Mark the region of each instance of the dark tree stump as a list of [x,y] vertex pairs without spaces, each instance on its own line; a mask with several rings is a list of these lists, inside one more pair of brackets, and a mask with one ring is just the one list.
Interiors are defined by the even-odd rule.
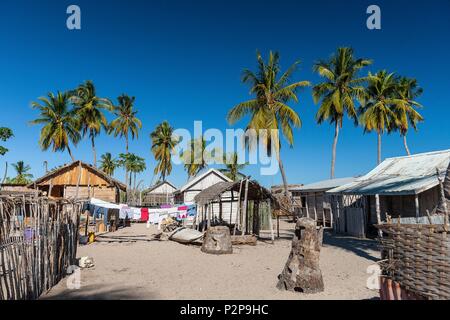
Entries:
[[214,227],[210,227],[207,231],[204,238],[203,243],[201,250],[203,252],[211,254],[230,254],[233,252],[232,247],[230,232],[229,228],[225,226],[218,226]]
[[277,286],[278,289],[305,293],[315,293],[322,292],[324,289],[322,274],[319,265],[320,254],[323,238],[323,228],[316,230],[316,223],[313,219],[307,218],[302,218],[298,220],[295,229],[295,235],[292,244],[292,249],[286,264],[282,272],[278,277],[279,280]]

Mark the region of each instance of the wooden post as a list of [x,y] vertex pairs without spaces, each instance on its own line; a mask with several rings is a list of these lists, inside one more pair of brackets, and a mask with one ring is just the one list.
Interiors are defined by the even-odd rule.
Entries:
[[211,201],[208,206],[207,215],[207,228],[208,230],[211,226],[211,211],[213,207],[213,205]]
[[90,174],[89,170],[87,170],[88,178],[88,183],[87,181],[88,185],[88,199],[92,198],[91,197],[91,191],[90,178]]
[[308,201],[308,195],[307,193],[305,197],[305,201],[306,213],[308,218],[311,216],[309,216]]
[[244,201],[243,220],[243,224],[242,231],[244,235],[247,230],[247,218],[248,200],[248,191],[249,181],[247,177],[246,181],[245,190]]
[[231,199],[230,210],[230,214],[229,223],[231,229],[232,219],[233,206],[234,200],[234,192],[235,191],[231,190]]
[[330,201],[330,228],[333,228],[333,221],[334,217],[332,207],[332,201]]
[[274,242],[274,234],[273,223],[273,219],[271,207],[271,201],[269,198],[268,202],[269,214],[269,222],[271,234],[272,245]]
[[415,206],[416,218],[419,218],[420,214],[419,199],[419,195],[417,194],[415,194]]
[[277,238],[280,238],[280,234],[279,223],[279,214],[277,214]]
[[77,201],[79,194],[79,188],[81,180],[82,167],[81,162],[80,160],[79,164],[79,168],[78,177],[76,188],[76,197],[75,197]]
[[236,223],[235,227],[233,231],[233,235],[236,235],[236,231],[239,226],[240,229],[240,225],[241,207],[242,187],[244,180],[241,180],[240,185],[238,199],[237,208],[236,219]]
[[[377,223],[380,224],[381,224],[381,220],[380,207],[380,199],[378,194],[376,194],[375,197],[376,205],[376,209]],[[378,232],[381,239],[382,235],[382,231],[380,230]]]
[[50,199],[52,191],[53,187],[53,177],[50,181],[49,191],[48,196]]

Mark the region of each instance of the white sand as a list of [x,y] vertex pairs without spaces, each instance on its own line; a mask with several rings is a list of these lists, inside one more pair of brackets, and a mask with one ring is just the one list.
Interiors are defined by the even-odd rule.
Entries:
[[139,224],[105,236],[126,241],[121,243],[97,242],[91,245],[79,247],[78,256],[90,256],[94,258],[95,268],[81,270],[81,288],[77,290],[68,290],[65,279],[41,299],[224,299],[370,299],[378,297],[378,292],[366,288],[366,281],[369,276],[366,272],[367,268],[380,258],[375,241],[325,235],[321,257],[321,267],[326,290],[322,293],[311,295],[281,291],[276,288],[277,276],[284,266],[290,251],[293,223],[281,222],[281,238],[273,244],[259,241],[257,247],[245,246],[235,247],[232,255],[215,256],[202,253],[199,247],[182,245],[171,241],[151,241],[152,235],[156,232],[156,228],[146,229],[144,224]]

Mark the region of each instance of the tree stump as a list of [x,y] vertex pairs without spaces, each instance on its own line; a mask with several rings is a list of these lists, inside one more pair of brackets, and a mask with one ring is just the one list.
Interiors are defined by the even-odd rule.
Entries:
[[233,252],[232,247],[230,232],[229,228],[225,226],[218,226],[214,227],[210,227],[207,231],[204,238],[203,243],[201,250],[203,252],[211,254],[230,254]]
[[292,244],[292,249],[286,264],[282,272],[278,277],[279,280],[277,286],[278,289],[305,293],[317,293],[324,291],[324,285],[321,271],[319,265],[320,254],[323,238],[323,228],[316,230],[316,223],[313,219],[307,218],[300,218],[297,223],[295,229],[295,235]]

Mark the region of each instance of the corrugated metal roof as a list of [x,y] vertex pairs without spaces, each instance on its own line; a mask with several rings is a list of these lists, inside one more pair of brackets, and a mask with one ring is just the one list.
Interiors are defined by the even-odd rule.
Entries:
[[347,177],[345,178],[341,178],[325,180],[309,184],[292,189],[291,191],[304,192],[326,191],[349,183],[355,181],[356,177]]
[[355,181],[328,191],[328,193],[341,194],[375,195],[375,194],[384,195],[400,195],[417,194],[432,188],[438,185],[438,180],[436,174],[436,168],[438,168],[441,177],[443,178],[450,161],[450,149],[441,151],[431,152],[402,157],[389,158],[385,160],[373,170],[364,176],[356,179]]

